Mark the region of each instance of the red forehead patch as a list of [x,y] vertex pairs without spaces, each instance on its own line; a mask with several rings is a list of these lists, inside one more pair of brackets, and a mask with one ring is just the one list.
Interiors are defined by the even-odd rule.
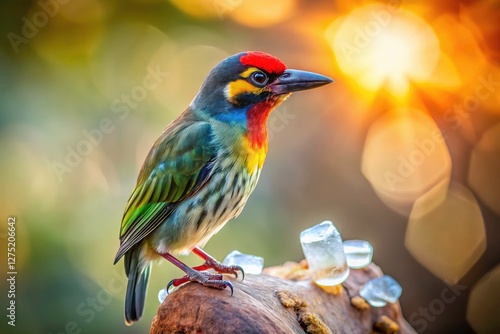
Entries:
[[286,65],[282,61],[275,57],[269,54],[261,52],[247,52],[246,54],[240,57],[240,62],[244,65],[256,67],[265,71],[269,73],[275,74],[279,74],[283,73],[286,69]]

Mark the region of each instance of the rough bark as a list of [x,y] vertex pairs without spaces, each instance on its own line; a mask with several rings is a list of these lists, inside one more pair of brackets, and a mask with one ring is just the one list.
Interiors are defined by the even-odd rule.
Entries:
[[186,284],[170,294],[160,306],[151,326],[151,334],[207,333],[212,334],[226,333],[259,334],[265,333],[274,334],[307,333],[311,334],[344,333],[348,334],[359,333],[416,333],[402,317],[399,303],[391,304],[381,308],[371,307],[358,293],[359,288],[370,279],[382,275],[381,270],[373,264],[366,268],[358,270],[352,270],[348,279],[341,286],[326,291],[315,285],[310,279],[305,261],[300,264],[289,262],[282,266],[267,268],[261,276],[248,274],[243,282],[232,279],[234,287],[234,295],[230,296],[229,288],[224,291],[204,287],[195,283]]

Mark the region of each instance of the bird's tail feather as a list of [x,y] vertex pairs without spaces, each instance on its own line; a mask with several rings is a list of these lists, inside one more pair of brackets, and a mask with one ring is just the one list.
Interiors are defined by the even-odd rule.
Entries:
[[143,314],[146,295],[149,278],[151,270],[151,263],[149,263],[144,266],[139,259],[140,255],[140,247],[135,247],[125,254],[125,269],[128,279],[125,304],[125,321],[127,325],[131,325],[139,320]]

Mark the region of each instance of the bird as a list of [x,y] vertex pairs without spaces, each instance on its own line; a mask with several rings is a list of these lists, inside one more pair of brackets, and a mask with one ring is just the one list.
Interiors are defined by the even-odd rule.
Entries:
[[[166,288],[177,287],[188,282],[196,282],[205,286],[222,290],[228,288],[233,292],[233,285],[223,278],[223,274],[244,275],[243,269],[238,265],[224,266],[202,249],[209,239],[229,221],[239,215],[257,184],[268,150],[268,136],[266,122],[270,113],[294,92],[322,86],[334,82],[329,77],[312,72],[290,69],[277,57],[258,51],[246,51],[228,57],[214,67],[203,82],[197,94],[184,112],[169,124],[152,146],[139,172],[136,184],[125,207],[119,233],[120,244],[114,264],[124,257],[124,268],[128,279],[125,302],[125,324],[130,325],[140,320],[143,314],[147,288],[153,262],[163,257],[185,273],[183,277],[170,281]],[[180,261],[177,255],[186,255],[191,252],[204,260],[204,264],[192,268]],[[206,270],[213,269],[215,274]]]

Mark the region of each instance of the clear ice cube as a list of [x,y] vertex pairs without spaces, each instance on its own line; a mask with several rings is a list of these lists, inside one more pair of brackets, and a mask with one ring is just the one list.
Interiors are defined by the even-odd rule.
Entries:
[[226,257],[221,264],[228,265],[238,265],[242,267],[245,273],[254,274],[260,274],[264,266],[264,259],[261,257],[242,253],[236,250],[234,250],[226,256]]
[[347,265],[346,258],[344,253],[342,239],[339,232],[331,221],[325,221],[301,232],[300,239],[303,251],[309,266],[309,269],[316,284],[326,286],[332,286],[340,284],[348,278],[349,274],[349,268]]
[[158,296],[158,297],[160,304],[163,303],[163,302],[166,298],[168,294],[166,288],[163,288],[163,289],[159,291]]
[[382,307],[388,303],[395,303],[399,298],[402,292],[401,286],[390,276],[384,275],[384,276],[370,280],[361,288],[359,292],[360,296],[364,298],[369,304],[375,307]]
[[358,269],[363,268],[369,265],[372,261],[373,252],[373,248],[369,242],[362,240],[345,240],[343,243],[343,247],[347,262],[348,266],[351,268]]

